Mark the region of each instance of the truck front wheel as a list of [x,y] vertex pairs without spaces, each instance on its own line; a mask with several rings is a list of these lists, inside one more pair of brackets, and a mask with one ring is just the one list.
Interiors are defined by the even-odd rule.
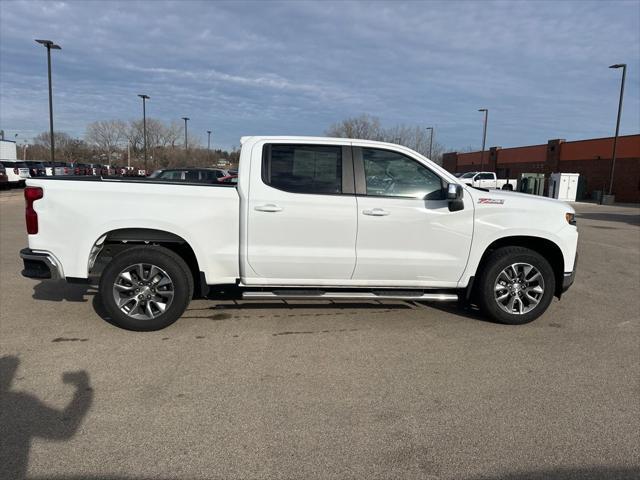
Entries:
[[484,267],[479,277],[478,292],[478,298],[480,306],[484,313],[496,321],[506,324],[523,324],[533,321],[545,312],[552,300],[555,289],[555,278],[553,270],[548,261],[537,252],[526,248],[513,246],[500,248],[492,252],[484,263]]
[[185,312],[193,293],[193,277],[188,267],[182,258],[172,251],[163,247],[155,246],[141,246],[128,249],[118,255],[105,267],[100,280],[99,290],[101,303],[114,324],[125,329],[137,331],[152,331],[164,328],[175,322]]

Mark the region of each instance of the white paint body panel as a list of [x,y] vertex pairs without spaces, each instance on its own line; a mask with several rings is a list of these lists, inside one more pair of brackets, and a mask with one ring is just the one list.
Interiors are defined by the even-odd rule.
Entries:
[[[87,278],[89,251],[103,234],[121,228],[147,228],[165,231],[182,237],[192,248],[209,284],[235,283],[239,279],[244,286],[426,287],[439,288],[465,287],[476,271],[483,254],[491,243],[503,237],[528,236],[543,238],[555,243],[562,250],[565,272],[572,272],[577,244],[577,229],[566,222],[564,215],[574,209],[560,201],[518,193],[494,190],[487,192],[464,186],[464,210],[449,212],[447,202],[345,195],[310,195],[280,191],[262,183],[262,148],[265,143],[302,143],[307,144],[380,147],[407,155],[428,167],[448,183],[463,184],[448,172],[412,150],[398,145],[359,140],[309,137],[243,137],[237,187],[179,185],[118,181],[72,181],[31,179],[28,184],[44,188],[44,197],[33,205],[39,216],[40,233],[28,236],[30,248],[51,253],[58,259],[67,277]],[[362,215],[362,210],[382,208],[390,214],[379,217]]]
[[88,274],[88,261],[91,248],[100,237],[113,230],[128,228],[146,228],[165,231],[182,237],[192,248],[198,261],[200,270],[205,272],[207,283],[233,283],[239,276],[238,260],[239,240],[239,197],[234,187],[178,185],[113,181],[87,181],[31,179],[27,185],[43,187],[44,197],[33,204],[38,216],[40,233],[28,236],[30,249],[51,252],[61,263],[66,277],[86,278]]
[[[564,272],[572,272],[576,253],[578,235],[577,228],[566,223],[565,213],[575,213],[574,209],[564,202],[533,195],[499,190],[488,192],[466,187],[465,192],[474,200],[475,206],[474,238],[467,266],[459,284],[466,285],[470,277],[474,275],[484,252],[491,243],[504,237],[523,236],[543,238],[556,244],[563,254]],[[505,203],[480,203],[483,199],[490,199],[494,201],[502,201]]]
[[[358,209],[357,265],[353,276],[354,280],[377,281],[383,286],[392,282],[410,286],[443,286],[455,287],[465,267],[471,245],[473,229],[473,203],[467,198],[465,209],[455,212],[449,211],[447,200],[433,200],[427,201],[414,199],[359,196],[357,200]],[[384,216],[365,215],[363,211],[381,209],[385,212]]]
[[[261,170],[262,158],[262,148],[266,141],[244,143],[241,161],[239,185],[250,185],[248,190],[241,190],[241,197],[246,209],[246,234],[243,245],[245,254],[241,269],[243,283],[249,285],[287,284],[294,285],[339,285],[350,280],[356,264],[357,206],[354,195],[324,195],[300,194],[282,191],[267,185],[262,180]],[[327,144],[315,138],[304,142],[308,144]],[[268,205],[282,210],[275,212],[261,210]],[[285,139],[273,139],[268,143],[290,143]],[[343,139],[331,145],[351,145]],[[249,171],[244,168],[243,159],[251,164]]]

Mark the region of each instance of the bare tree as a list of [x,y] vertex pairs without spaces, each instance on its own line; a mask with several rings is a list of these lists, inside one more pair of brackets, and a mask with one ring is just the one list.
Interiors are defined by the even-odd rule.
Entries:
[[363,114],[358,117],[354,117],[346,119],[340,122],[335,123],[325,132],[327,136],[335,137],[364,139],[373,140],[382,140],[383,136],[383,132],[378,118],[367,114]]
[[[47,131],[41,133],[34,137],[33,141],[34,145],[43,147],[49,149],[51,144],[50,139],[50,133]],[[54,134],[56,149],[60,148],[63,149],[66,144],[71,140],[71,136],[65,132],[55,131]]]
[[[328,136],[374,140],[395,143],[408,147],[428,157],[430,148],[431,134],[424,127],[414,126],[398,125],[387,128],[382,128],[379,118],[364,114],[358,117],[353,117],[334,124],[325,132]],[[441,162],[445,147],[434,140],[431,146],[431,160],[441,165]]]
[[111,157],[112,153],[116,152],[118,148],[127,137],[127,124],[121,120],[109,120],[107,121],[99,121],[93,122],[88,125],[85,137],[87,142],[94,145],[106,153],[109,165],[111,162]]
[[[75,161],[89,159],[93,153],[85,142],[80,139],[73,137],[65,132],[54,132],[55,140],[55,159],[61,161]],[[33,144],[28,150],[29,159],[34,159],[41,160],[49,158],[50,140],[50,135],[48,131],[38,134],[33,140]]]

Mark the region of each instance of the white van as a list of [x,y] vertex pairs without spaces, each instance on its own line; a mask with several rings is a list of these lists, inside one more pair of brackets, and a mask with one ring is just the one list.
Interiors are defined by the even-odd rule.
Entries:
[[8,181],[10,186],[24,186],[26,179],[31,178],[28,167],[25,163],[21,161],[9,160],[2,160],[1,162],[5,168]]

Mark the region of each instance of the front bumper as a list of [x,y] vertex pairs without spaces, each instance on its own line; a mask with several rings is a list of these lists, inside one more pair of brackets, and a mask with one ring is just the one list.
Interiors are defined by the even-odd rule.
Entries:
[[574,283],[575,279],[578,259],[578,255],[576,251],[576,254],[573,267],[572,272],[565,272],[564,275],[562,285],[562,293],[566,292],[572,285]]
[[44,279],[59,279],[63,278],[59,262],[51,254],[44,252],[35,252],[28,248],[20,250],[20,256],[23,260],[24,268],[21,273],[24,276],[29,278]]

